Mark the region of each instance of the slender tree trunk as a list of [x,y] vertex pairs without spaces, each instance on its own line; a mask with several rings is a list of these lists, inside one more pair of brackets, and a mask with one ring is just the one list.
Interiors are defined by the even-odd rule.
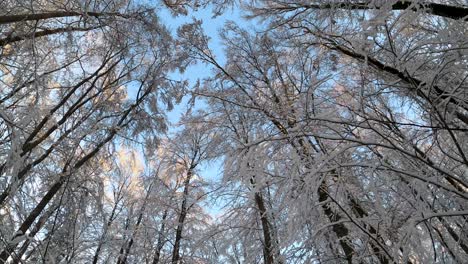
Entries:
[[167,208],[166,208],[163,214],[161,222],[161,226],[158,233],[158,237],[157,246],[155,251],[153,260],[152,264],[157,264],[159,263],[161,251],[165,243],[166,239],[164,234],[165,230],[165,221],[167,217],[169,209]]
[[59,181],[52,185],[52,186],[36,207],[32,210],[26,218],[18,229],[16,233],[16,237],[11,240],[0,254],[0,263],[5,263],[10,256],[14,251],[19,243],[20,242],[13,242],[15,238],[16,238],[22,235],[25,235],[30,226],[32,225],[35,220],[41,213],[46,206],[60,189],[65,181],[64,176]]
[[323,204],[322,208],[325,214],[331,223],[334,223],[332,229],[336,235],[339,241],[339,243],[342,248],[345,255],[345,258],[348,264],[352,264],[353,255],[355,255],[355,251],[351,242],[349,239],[349,231],[345,225],[339,221],[343,220],[339,214],[334,212],[330,207],[328,192],[328,187],[324,180],[318,191],[319,198],[319,202]]
[[130,215],[128,215],[128,216],[125,223],[124,236],[124,243],[121,247],[119,251],[118,259],[117,260],[117,264],[122,264],[123,262],[123,258],[124,258],[127,241],[127,238],[125,234],[128,232],[130,225]]
[[[405,0],[403,1],[396,1],[392,6],[392,10],[404,10],[408,9],[413,11],[422,10],[427,13],[433,15],[457,20],[459,19],[468,20],[468,8],[461,6],[455,6],[428,2],[418,1],[409,1]],[[338,2],[319,4],[308,4],[300,5],[298,6],[304,8],[317,9],[338,9],[361,10],[367,10],[378,9],[382,8],[378,5],[370,5],[370,1],[365,1],[361,2]]]
[[97,263],[99,259],[100,252],[104,243],[105,238],[107,234],[108,230],[112,224],[113,220],[114,220],[114,216],[117,208],[120,195],[122,189],[120,188],[118,193],[116,201],[113,207],[110,215],[105,227],[104,228],[103,233],[100,238],[99,241],[98,245],[96,249],[95,253],[93,257],[93,264],[97,264]]
[[[339,213],[332,210],[330,206],[330,198],[328,190],[328,185],[324,179],[317,191],[318,192],[319,202],[322,203],[322,208],[325,214],[331,223],[333,223],[332,230],[339,239],[339,243],[345,255],[344,257],[349,264],[352,264],[354,256],[356,252],[349,236],[349,229],[340,221],[344,218]],[[372,225],[365,225],[369,230],[369,234],[377,236],[376,239],[380,242],[370,241],[371,247],[380,263],[387,264],[391,262],[391,258],[383,248],[381,248],[384,243],[383,239]],[[360,219],[368,215],[364,209],[354,197],[348,192],[347,193],[348,202],[351,204],[353,214],[354,212]],[[298,144],[293,144],[298,152],[298,154],[302,156],[305,161],[308,161],[307,157],[311,155],[307,144],[312,147],[312,143],[303,139],[299,139]],[[331,173],[338,177],[337,171]],[[321,151],[326,153],[326,149],[321,149]],[[306,167],[310,167],[307,162]]]
[[0,40],[0,47],[16,42],[28,39],[38,38],[41,37],[48,36],[61,33],[72,32],[84,32],[96,29],[101,27],[90,27],[86,28],[74,27],[65,27],[67,28],[47,29],[35,32],[23,34],[24,35],[17,35],[1,39]]
[[[54,212],[58,207],[53,208],[55,209],[50,209],[43,214],[42,215],[38,220],[35,225],[30,231],[28,235],[28,237],[33,238],[43,226],[49,218]],[[13,259],[12,264],[19,264],[23,255],[25,254],[31,243],[31,239],[26,239],[23,244],[19,250],[17,254],[13,254]]]
[[136,235],[137,235],[139,228],[143,218],[146,207],[147,202],[152,189],[153,184],[151,184],[148,189],[138,216],[137,221],[134,228],[128,243],[124,243],[124,247],[123,245],[124,250],[120,252],[123,252],[123,257],[121,254],[119,257],[118,264],[126,264],[127,262],[128,256],[134,243]]
[[[256,191],[254,195],[256,205],[259,212],[263,233],[263,237],[264,243],[263,247],[264,255],[264,264],[275,264],[276,251],[278,250],[274,245],[274,237],[273,233],[271,229],[273,224],[270,222],[268,213],[262,193],[260,191]],[[255,190],[255,181],[255,177],[251,177],[250,182]]]
[[172,263],[174,264],[178,264],[180,260],[180,244],[182,239],[182,235],[185,219],[188,213],[188,207],[187,203],[189,192],[190,182],[193,172],[192,173],[193,168],[192,167],[188,170],[186,178],[184,182],[184,186],[183,199],[179,216],[177,229],[176,230],[176,234],[173,251],[172,259]]
[[[339,240],[339,243],[344,253],[345,258],[348,264],[352,264],[352,260],[354,255],[356,255],[356,252],[348,236],[350,232],[346,226],[340,220],[343,218],[338,213],[333,211],[329,205],[331,201],[329,201],[328,185],[325,179],[319,187],[317,191],[318,192],[319,202],[322,204],[322,208],[325,214],[331,223],[334,223],[332,229],[335,234]],[[305,166],[310,169],[311,165],[308,161],[311,155],[309,148],[307,145],[308,143],[304,139],[300,138],[298,142],[290,141],[291,146],[295,149],[299,156],[306,162]],[[281,132],[285,135],[289,135],[288,130],[276,121],[276,125]],[[288,126],[292,128],[295,124],[294,120],[289,122]]]
[[98,17],[105,16],[116,16],[125,18],[129,18],[130,16],[119,13],[94,12],[87,12],[65,11],[57,11],[55,12],[49,12],[32,14],[10,15],[0,16],[0,24],[6,24],[19,22],[26,21],[35,21],[56,18],[82,16]]
[[254,196],[255,196],[255,201],[260,215],[262,226],[264,241],[264,260],[265,264],[274,264],[274,251],[271,232],[270,229],[270,224],[268,220],[267,213],[263,197],[260,192],[256,192]]

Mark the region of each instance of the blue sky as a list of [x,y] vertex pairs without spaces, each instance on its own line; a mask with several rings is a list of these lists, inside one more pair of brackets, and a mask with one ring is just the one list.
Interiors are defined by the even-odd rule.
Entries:
[[[239,10],[235,9],[229,9],[221,16],[213,18],[211,9],[207,8],[196,12],[191,12],[190,16],[183,16],[173,17],[168,10],[161,11],[160,16],[163,23],[168,26],[171,31],[175,35],[178,27],[185,23],[189,23],[195,18],[203,21],[202,26],[206,34],[210,39],[209,47],[215,55],[218,61],[222,66],[225,61],[224,51],[219,34],[226,22],[232,20],[241,25],[247,26],[248,22],[241,18]],[[190,85],[194,85],[198,79],[202,79],[209,76],[211,72],[209,66],[202,64],[192,65],[182,74],[174,73],[170,78],[177,79],[187,79]],[[220,179],[222,171],[222,160],[215,160],[217,161],[206,162],[199,165],[199,173],[201,177],[207,181],[216,181]],[[180,117],[187,109],[187,104],[188,98],[184,98],[180,104],[175,106],[173,111],[168,112],[168,119],[173,124],[177,123]],[[221,204],[215,205],[210,203],[204,207],[210,215],[215,216],[220,213]],[[203,107],[202,102],[198,101],[196,107]]]
[[[203,21],[202,27],[205,33],[210,39],[209,47],[215,55],[217,60],[222,65],[225,61],[223,46],[219,37],[219,34],[222,29],[224,24],[229,20],[233,20],[242,24],[247,24],[247,22],[242,19],[237,9],[228,9],[223,15],[213,18],[211,8],[205,8],[196,12],[191,12],[189,16],[183,16],[173,17],[167,9],[165,9],[159,14],[164,25],[167,25],[173,34],[176,35],[177,28],[185,23],[190,23],[195,18]],[[175,73],[171,77],[175,79],[187,79],[191,85],[194,85],[198,79],[202,79],[210,75],[210,69],[207,65],[201,64],[191,65],[183,74]],[[168,113],[168,118],[171,123],[176,123],[183,112],[186,111],[187,98],[179,105],[175,106],[174,110]]]

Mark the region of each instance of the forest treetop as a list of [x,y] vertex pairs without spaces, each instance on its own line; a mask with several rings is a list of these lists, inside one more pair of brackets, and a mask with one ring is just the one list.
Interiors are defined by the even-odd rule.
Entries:
[[[0,263],[268,263],[463,263],[468,256],[468,8],[466,1],[378,0],[361,1],[203,0],[165,0],[161,1],[127,0],[4,0],[0,5]],[[219,33],[223,62],[212,48],[205,26],[209,18],[197,16],[202,10],[211,10],[211,16],[226,16],[233,10],[252,24],[229,20]],[[159,17],[164,13],[173,16],[194,17],[176,29]],[[174,107],[188,109],[177,124],[169,123],[167,115]],[[205,168],[219,163],[220,176],[207,178]],[[188,66],[204,69],[205,76],[189,76]],[[187,80],[200,79],[194,86]]]

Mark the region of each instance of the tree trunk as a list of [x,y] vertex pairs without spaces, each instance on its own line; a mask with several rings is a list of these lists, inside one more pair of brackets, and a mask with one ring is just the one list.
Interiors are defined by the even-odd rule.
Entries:
[[[408,9],[414,11],[416,11],[420,9],[429,14],[456,20],[460,19],[467,20],[468,18],[468,8],[460,6],[454,6],[443,4],[422,2],[406,1],[396,1],[392,6],[392,10],[404,10]],[[300,7],[314,9],[337,9],[360,10],[367,10],[378,9],[382,8],[378,5],[370,5],[370,1],[366,2],[362,2],[349,3],[345,2],[339,2],[319,4],[309,4],[299,5]]]
[[127,241],[126,234],[129,229],[130,225],[130,219],[131,215],[129,214],[126,219],[124,233],[124,243],[121,247],[119,251],[118,259],[117,260],[117,264],[122,264],[123,262],[123,258],[124,258]]
[[[30,232],[27,237],[33,238],[43,226],[51,215],[52,215],[54,211],[58,209],[58,206],[54,206],[54,208],[47,211],[39,218],[35,225],[30,231]],[[15,264],[22,263],[21,260],[22,256],[25,254],[31,243],[31,239],[27,239],[23,244],[19,250],[17,254],[13,254],[13,261],[10,263]]]
[[158,238],[157,245],[154,256],[152,264],[157,264],[159,263],[161,251],[166,241],[164,233],[165,231],[165,221],[167,217],[168,213],[168,208],[166,208],[163,214],[162,219],[161,226],[158,233]]
[[[268,214],[264,199],[262,194],[260,191],[256,191],[254,195],[256,205],[259,212],[263,233],[263,237],[264,243],[263,247],[264,255],[264,264],[275,264],[275,258],[276,254],[275,250],[278,250],[274,245],[273,241],[274,237],[271,228],[271,224],[269,220]],[[251,177],[250,182],[255,190],[256,185],[255,181],[255,177]]]
[[46,206],[52,199],[62,186],[64,182],[65,178],[63,177],[52,186],[46,194],[36,206],[29,214],[23,222],[16,232],[17,235],[6,245],[4,249],[0,254],[0,263],[6,263],[7,260],[17,247],[20,242],[14,242],[13,243],[14,239],[26,234],[27,231]]
[[55,18],[69,17],[78,16],[88,16],[92,17],[111,16],[117,16],[125,18],[129,18],[129,16],[123,14],[117,13],[86,12],[66,11],[57,11],[55,12],[50,12],[31,14],[14,15],[10,15],[0,16],[0,24],[6,24],[25,21],[35,21],[48,19]]
[[90,27],[86,28],[74,27],[65,27],[67,28],[47,29],[30,33],[31,34],[25,33],[27,34],[18,35],[1,39],[0,40],[0,47],[2,47],[8,44],[28,39],[33,39],[46,36],[62,33],[71,32],[83,32],[93,30],[101,27]]
[[113,207],[110,215],[105,227],[104,228],[103,233],[100,238],[99,241],[98,246],[93,257],[93,264],[97,264],[97,263],[99,259],[100,252],[104,243],[105,237],[107,234],[109,228],[112,224],[117,207],[119,199],[121,192],[122,189],[120,187],[120,189],[117,196],[116,201]]
[[330,202],[327,202],[329,197],[328,194],[328,187],[324,180],[318,191],[319,198],[319,202],[323,203],[322,208],[325,214],[331,223],[334,223],[332,229],[336,235],[339,240],[340,245],[342,248],[345,255],[345,258],[348,264],[352,264],[353,255],[355,255],[355,251],[351,242],[348,237],[349,231],[343,223],[335,223],[341,221],[342,217],[331,209],[329,205]]
[[260,215],[262,226],[264,241],[264,260],[265,264],[274,264],[274,252],[272,240],[272,236],[270,230],[270,224],[268,220],[267,213],[267,212],[262,195],[258,192],[256,192],[255,195],[255,199]]
[[[151,184],[148,188],[147,192],[142,205],[139,212],[138,218],[128,243],[125,243],[123,247],[126,245],[126,248],[123,249],[124,254],[122,258],[119,257],[119,261],[116,263],[121,264],[126,264],[128,256],[133,245],[141,223],[143,218],[146,207],[149,197],[150,196],[153,184]],[[121,251],[122,253],[122,248]]]
[[180,245],[182,237],[183,226],[188,212],[187,207],[188,209],[187,203],[189,191],[190,182],[192,175],[193,171],[192,173],[193,168],[192,167],[188,170],[186,178],[184,182],[184,186],[183,199],[179,216],[178,223],[174,245],[173,251],[172,262],[174,264],[175,264],[179,263],[180,259]]

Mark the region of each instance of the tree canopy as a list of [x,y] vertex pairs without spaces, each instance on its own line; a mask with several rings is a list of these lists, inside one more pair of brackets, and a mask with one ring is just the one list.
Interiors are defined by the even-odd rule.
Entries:
[[[153,1],[131,0],[4,0],[0,9],[0,263],[173,263],[247,263],[281,264],[296,263],[465,263],[468,256],[468,4],[461,0],[431,1],[390,1],[174,0]],[[206,14],[228,18],[216,37],[220,46],[214,48],[205,25],[211,20]],[[175,107],[182,112],[175,123],[168,120]],[[201,68],[205,75],[195,77],[190,67]],[[208,175],[209,169],[219,171],[219,175]],[[179,18],[181,26],[170,24]]]

